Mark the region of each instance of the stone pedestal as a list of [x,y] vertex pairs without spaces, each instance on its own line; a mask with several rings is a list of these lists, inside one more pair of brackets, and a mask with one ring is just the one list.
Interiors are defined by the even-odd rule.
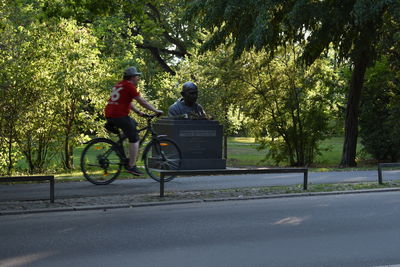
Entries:
[[226,169],[226,160],[222,158],[223,128],[217,121],[207,120],[177,120],[165,118],[157,121],[153,126],[155,130],[158,134],[164,134],[175,141],[179,146],[182,152],[182,162],[181,169],[185,170],[204,169]]

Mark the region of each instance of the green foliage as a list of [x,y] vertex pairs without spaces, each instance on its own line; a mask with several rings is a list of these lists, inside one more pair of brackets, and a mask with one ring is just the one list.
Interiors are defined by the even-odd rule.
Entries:
[[342,60],[350,60],[354,67],[349,89],[345,121],[345,139],[341,166],[354,166],[356,154],[359,105],[360,97],[366,68],[373,63],[378,53],[377,46],[383,34],[383,29],[394,20],[398,23],[399,17],[400,0],[379,0],[375,1],[361,0],[351,0],[347,1],[331,0],[312,1],[306,0],[284,0],[280,1],[272,0],[261,1],[255,0],[244,1],[228,0],[210,0],[208,1],[192,1],[188,13],[188,17],[195,17],[200,24],[213,33],[212,37],[202,45],[203,50],[214,50],[220,45],[229,42],[234,43],[234,54],[236,59],[244,52],[254,48],[258,51],[266,50],[269,56],[273,55],[280,47],[284,47],[288,43],[301,44],[303,50],[298,61],[310,65],[318,59],[323,52],[327,52],[332,45],[338,53],[338,58]]
[[72,148],[82,141],[82,133],[94,129],[96,124],[96,119],[100,114],[92,113],[89,108],[93,108],[96,110],[101,110],[107,97],[109,92],[99,90],[105,85],[97,77],[107,77],[110,70],[100,59],[97,47],[97,40],[93,37],[88,29],[78,26],[72,21],[65,20],[55,26],[54,32],[49,33],[56,35],[51,45],[54,50],[52,52],[54,65],[51,77],[54,83],[52,87],[56,94],[56,113],[59,117],[59,129],[63,129],[62,130],[64,165],[68,169],[72,168]]
[[[136,65],[143,74],[143,82],[140,86],[141,93],[150,99],[153,103],[158,104],[165,110],[173,101],[174,96],[173,84],[176,78],[171,77],[176,73],[180,60],[189,55],[189,51],[198,36],[198,25],[189,23],[183,19],[187,0],[176,0],[166,1],[160,0],[138,1],[125,1],[121,0],[103,1],[88,0],[84,1],[42,0],[44,14],[49,18],[75,18],[79,25],[91,28],[97,40],[102,59],[106,58],[111,59],[108,65],[114,72],[120,74],[125,67],[132,65]],[[120,78],[119,74],[114,80]]]
[[[83,1],[42,0],[44,13],[49,17],[64,18],[74,18],[81,26],[89,24],[93,25],[96,31],[96,35],[102,44],[105,53],[114,52],[118,49],[124,48],[122,52],[129,53],[128,46],[133,43],[142,50],[142,59],[148,64],[152,65],[152,73],[164,71],[175,75],[176,59],[187,56],[188,52],[197,36],[198,30],[198,25],[194,24],[189,24],[182,19],[186,4],[186,0],[173,0],[165,1],[161,0],[135,1],[114,0],[110,1],[87,0]],[[131,60],[133,55],[131,52]]]
[[[29,172],[41,172],[49,167],[50,159],[61,151],[64,159],[64,167],[71,168],[71,157],[73,147],[81,141],[84,133],[96,128],[96,118],[100,115],[95,111],[103,107],[107,94],[101,88],[99,76],[105,80],[109,70],[100,60],[96,40],[86,28],[78,27],[74,21],[63,20],[54,22],[40,23],[32,17],[30,22],[23,27],[18,25],[18,21],[5,14],[7,20],[7,28],[3,29],[0,41],[0,45],[4,48],[0,54],[0,80],[2,97],[0,106],[3,111],[0,116],[2,153],[7,152],[7,173],[11,171],[17,160],[14,155],[22,153],[25,157],[29,167]],[[23,10],[19,10],[23,16]]]
[[296,65],[296,48],[284,49],[271,61],[266,61],[266,54],[261,53],[258,57],[251,54],[246,54],[239,61],[242,65],[251,66],[244,69],[241,75],[242,86],[247,89],[242,91],[242,104],[243,113],[251,119],[251,128],[262,148],[268,149],[266,154],[278,164],[287,162],[292,166],[302,166],[312,164],[318,151],[318,143],[326,138],[332,132],[328,123],[333,112],[328,108],[333,105],[331,93],[329,89],[331,84],[337,82],[338,78],[325,60],[318,60],[309,68],[300,67]]
[[223,124],[226,135],[233,135],[245,128],[244,118],[239,109],[235,98],[240,88],[239,84],[236,84],[236,80],[243,67],[231,61],[232,51],[231,47],[221,47],[215,51],[211,51],[203,54],[199,54],[194,51],[192,57],[181,63],[177,78],[177,87],[175,100],[180,97],[181,88],[184,82],[191,81],[195,82],[199,88],[199,98],[198,102],[203,106],[208,116],[218,121]]
[[190,18],[197,17],[201,25],[213,32],[213,36],[203,45],[203,49],[214,49],[231,38],[235,46],[234,52],[237,58],[244,51],[254,48],[258,51],[265,49],[270,53],[274,53],[277,47],[285,45],[288,41],[301,43],[306,45],[301,56],[309,65],[318,58],[323,51],[328,49],[332,42],[342,58],[356,57],[361,49],[369,49],[360,45],[378,41],[376,37],[382,25],[383,14],[396,15],[394,10],[398,10],[400,3],[396,0],[388,0],[370,1],[366,0],[332,1],[285,0],[281,1],[272,0],[262,1],[253,0],[242,2],[234,0],[211,0],[209,1],[192,1],[187,14]]
[[144,92],[145,97],[153,104],[163,111],[167,111],[170,105],[176,101],[176,97],[179,93],[181,88],[177,84],[176,77],[164,72],[165,73],[158,73],[154,75],[149,75],[149,73],[146,73],[143,78],[145,79],[145,83],[143,84]]
[[199,101],[204,107],[207,113],[224,124],[225,131],[231,135],[244,130],[256,137],[262,148],[267,149],[267,153],[277,164],[304,165],[311,164],[318,152],[318,143],[332,133],[330,122],[337,111],[337,104],[340,97],[338,92],[334,89],[343,82],[332,68],[328,60],[319,60],[308,69],[296,65],[297,48],[287,49],[282,48],[271,61],[266,51],[257,52],[253,51],[243,53],[236,61],[232,61],[233,49],[228,46],[221,46],[215,50],[194,56],[182,63],[181,70],[178,74],[181,79],[180,84],[188,80],[192,80],[198,84],[200,93]]
[[365,150],[378,160],[395,162],[400,159],[400,123],[399,119],[400,115],[400,90],[399,75],[390,68],[388,62],[385,58],[377,62],[375,66],[368,71],[364,90],[360,120],[360,132],[361,142],[364,146]]
[[[37,54],[35,50],[30,49],[29,41],[33,36],[24,34],[25,30],[19,23],[23,20],[26,21],[25,12],[21,9],[19,10],[13,5],[8,0],[1,10],[2,26],[0,37],[0,74],[0,85],[1,91],[0,106],[1,110],[0,115],[0,121],[1,125],[0,130],[0,153],[5,160],[1,166],[0,172],[10,174],[16,162],[23,151],[17,149],[19,139],[22,128],[27,126],[24,110],[37,100],[37,96],[36,92],[27,90],[36,78],[35,71],[37,65],[33,66],[31,61],[36,60]],[[15,16],[16,10],[23,13],[19,18]]]

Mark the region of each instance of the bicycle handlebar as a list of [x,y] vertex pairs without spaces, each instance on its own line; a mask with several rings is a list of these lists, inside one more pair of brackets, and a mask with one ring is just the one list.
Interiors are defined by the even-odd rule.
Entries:
[[163,114],[159,114],[155,113],[156,114],[143,114],[142,117],[144,117],[148,119],[152,119],[156,117],[159,117]]

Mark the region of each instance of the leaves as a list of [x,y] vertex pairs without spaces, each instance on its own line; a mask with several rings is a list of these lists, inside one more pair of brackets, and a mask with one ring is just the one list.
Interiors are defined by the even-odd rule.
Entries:
[[[10,170],[17,161],[10,156],[16,151],[21,151],[25,156],[30,172],[42,172],[54,155],[61,152],[62,148],[73,147],[80,141],[82,131],[91,130],[96,116],[89,120],[90,116],[83,116],[90,113],[85,104],[96,105],[97,100],[91,101],[100,97],[104,101],[107,95],[99,94],[98,88],[100,84],[97,77],[105,77],[104,72],[108,70],[102,64],[99,57],[99,51],[96,47],[98,41],[91,34],[89,29],[77,26],[75,22],[70,20],[62,20],[45,23],[41,23],[33,18],[30,23],[23,27],[18,25],[12,17],[6,14],[7,28],[3,32],[0,44],[4,49],[0,56],[2,97],[0,106],[4,112],[0,114],[1,129],[8,133],[1,143],[9,144],[8,150],[1,150],[9,154],[8,165]],[[81,101],[82,95],[89,96],[85,103]],[[71,150],[62,152],[72,154]]]
[[397,162],[400,158],[399,147],[400,149],[399,134],[400,125],[398,119],[400,115],[400,93],[398,89],[399,85],[398,77],[389,64],[387,58],[383,58],[370,69],[366,75],[365,91],[363,98],[360,119],[360,134],[365,150],[378,160],[388,160],[392,162]]

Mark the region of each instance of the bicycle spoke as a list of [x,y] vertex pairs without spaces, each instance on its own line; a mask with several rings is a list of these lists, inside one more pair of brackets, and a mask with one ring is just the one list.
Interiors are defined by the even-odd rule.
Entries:
[[83,172],[86,179],[94,184],[107,184],[113,182],[119,174],[121,170],[122,165],[122,161],[119,154],[115,148],[115,144],[111,140],[103,139],[95,139],[87,145],[82,153],[81,162],[81,168]]
[[[160,163],[162,167],[164,167],[165,168],[161,168],[161,169],[170,170],[174,170],[178,169],[180,162],[180,160],[168,160],[166,161],[161,161]],[[166,167],[163,166],[168,166]]]
[[[160,181],[160,170],[176,170],[180,168],[181,160],[181,154],[180,150],[176,144],[171,140],[167,139],[163,139],[158,142],[160,143],[154,142],[149,144],[149,147],[146,147],[144,156],[145,160],[144,163],[145,163],[146,171],[150,177],[157,181]],[[174,175],[165,177],[165,181],[169,181],[173,179]]]

